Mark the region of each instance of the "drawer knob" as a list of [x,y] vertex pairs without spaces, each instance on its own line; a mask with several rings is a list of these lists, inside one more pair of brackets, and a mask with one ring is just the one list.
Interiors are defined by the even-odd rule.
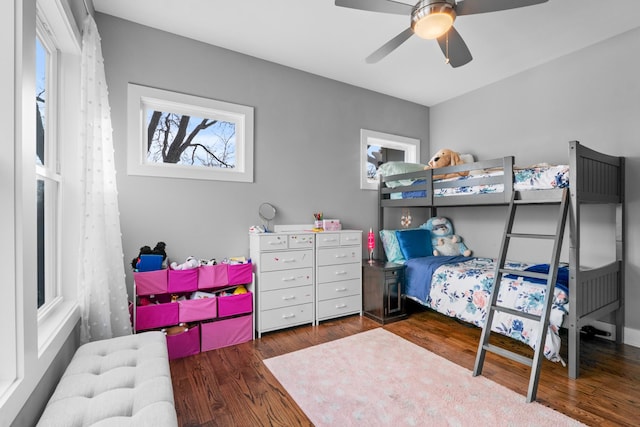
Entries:
[[347,291],[347,288],[345,287],[341,287],[343,288],[336,288],[335,291],[338,292],[343,292]]
[[289,296],[283,296],[282,299],[285,300],[294,300],[295,298],[295,296],[293,295]]
[[296,261],[295,258],[290,258],[292,259],[283,259],[283,262],[286,263],[291,263]]
[[337,254],[336,253],[335,258],[345,258],[348,256],[345,254]]
[[285,314],[281,317],[284,319],[288,319],[296,317],[294,316],[296,315],[292,313],[290,314]]
[[348,273],[345,271],[337,271],[336,270],[335,275],[344,275]]
[[347,306],[347,305],[343,303],[344,304],[338,304],[334,307],[337,309],[346,308]]

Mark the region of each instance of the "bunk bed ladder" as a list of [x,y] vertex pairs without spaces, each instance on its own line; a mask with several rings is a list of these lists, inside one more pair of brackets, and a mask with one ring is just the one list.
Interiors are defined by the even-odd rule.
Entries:
[[[560,204],[560,211],[555,234],[528,234],[512,232],[517,206],[526,203],[517,199],[517,195],[514,191],[508,210],[508,218],[496,267],[495,279],[490,298],[490,305],[485,324],[482,331],[474,368],[473,377],[481,374],[487,350],[494,353],[531,367],[530,378],[526,402],[531,402],[535,400],[542,361],[544,354],[544,347],[549,321],[558,269],[563,236],[569,203],[568,189],[563,189]],[[536,340],[534,354],[532,358],[522,355],[490,343],[491,326],[496,311],[507,313],[539,322],[538,336]],[[500,306],[497,303],[502,275],[513,274],[520,276],[546,280],[545,298],[542,315],[536,315]],[[549,270],[549,274],[505,269],[507,254],[511,238],[540,239],[554,240]]]

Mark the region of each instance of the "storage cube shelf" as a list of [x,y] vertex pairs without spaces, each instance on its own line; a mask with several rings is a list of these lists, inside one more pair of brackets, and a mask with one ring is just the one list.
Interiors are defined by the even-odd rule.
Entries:
[[[161,270],[146,272],[134,272],[134,292],[136,296],[136,302],[133,308],[134,331],[139,331],[166,328],[180,324],[186,324],[189,330],[173,335],[166,335],[170,359],[184,357],[205,351],[253,340],[254,329],[253,311],[254,301],[252,264],[244,264],[221,264],[213,266],[203,266],[196,269],[184,270]],[[218,294],[213,297],[188,299],[194,291]],[[248,293],[225,295],[221,291],[232,291],[240,285],[246,286]],[[140,305],[146,299],[146,304]]]

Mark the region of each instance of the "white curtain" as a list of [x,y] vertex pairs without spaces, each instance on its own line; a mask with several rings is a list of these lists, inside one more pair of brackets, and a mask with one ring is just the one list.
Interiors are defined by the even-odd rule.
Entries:
[[94,18],[90,15],[86,18],[83,28],[81,68],[81,140],[80,161],[82,165],[82,201],[83,217],[81,227],[78,298],[82,313],[81,328],[81,342],[86,342],[131,334],[120,227],[110,110],[99,34]]

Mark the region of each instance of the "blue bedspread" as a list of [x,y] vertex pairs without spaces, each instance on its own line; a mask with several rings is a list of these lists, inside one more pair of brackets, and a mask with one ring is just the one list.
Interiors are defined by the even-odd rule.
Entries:
[[405,262],[406,268],[405,272],[406,278],[406,287],[405,294],[418,298],[421,301],[427,301],[431,287],[431,282],[433,274],[437,268],[445,264],[469,261],[471,257],[457,256],[430,256],[410,259]]

